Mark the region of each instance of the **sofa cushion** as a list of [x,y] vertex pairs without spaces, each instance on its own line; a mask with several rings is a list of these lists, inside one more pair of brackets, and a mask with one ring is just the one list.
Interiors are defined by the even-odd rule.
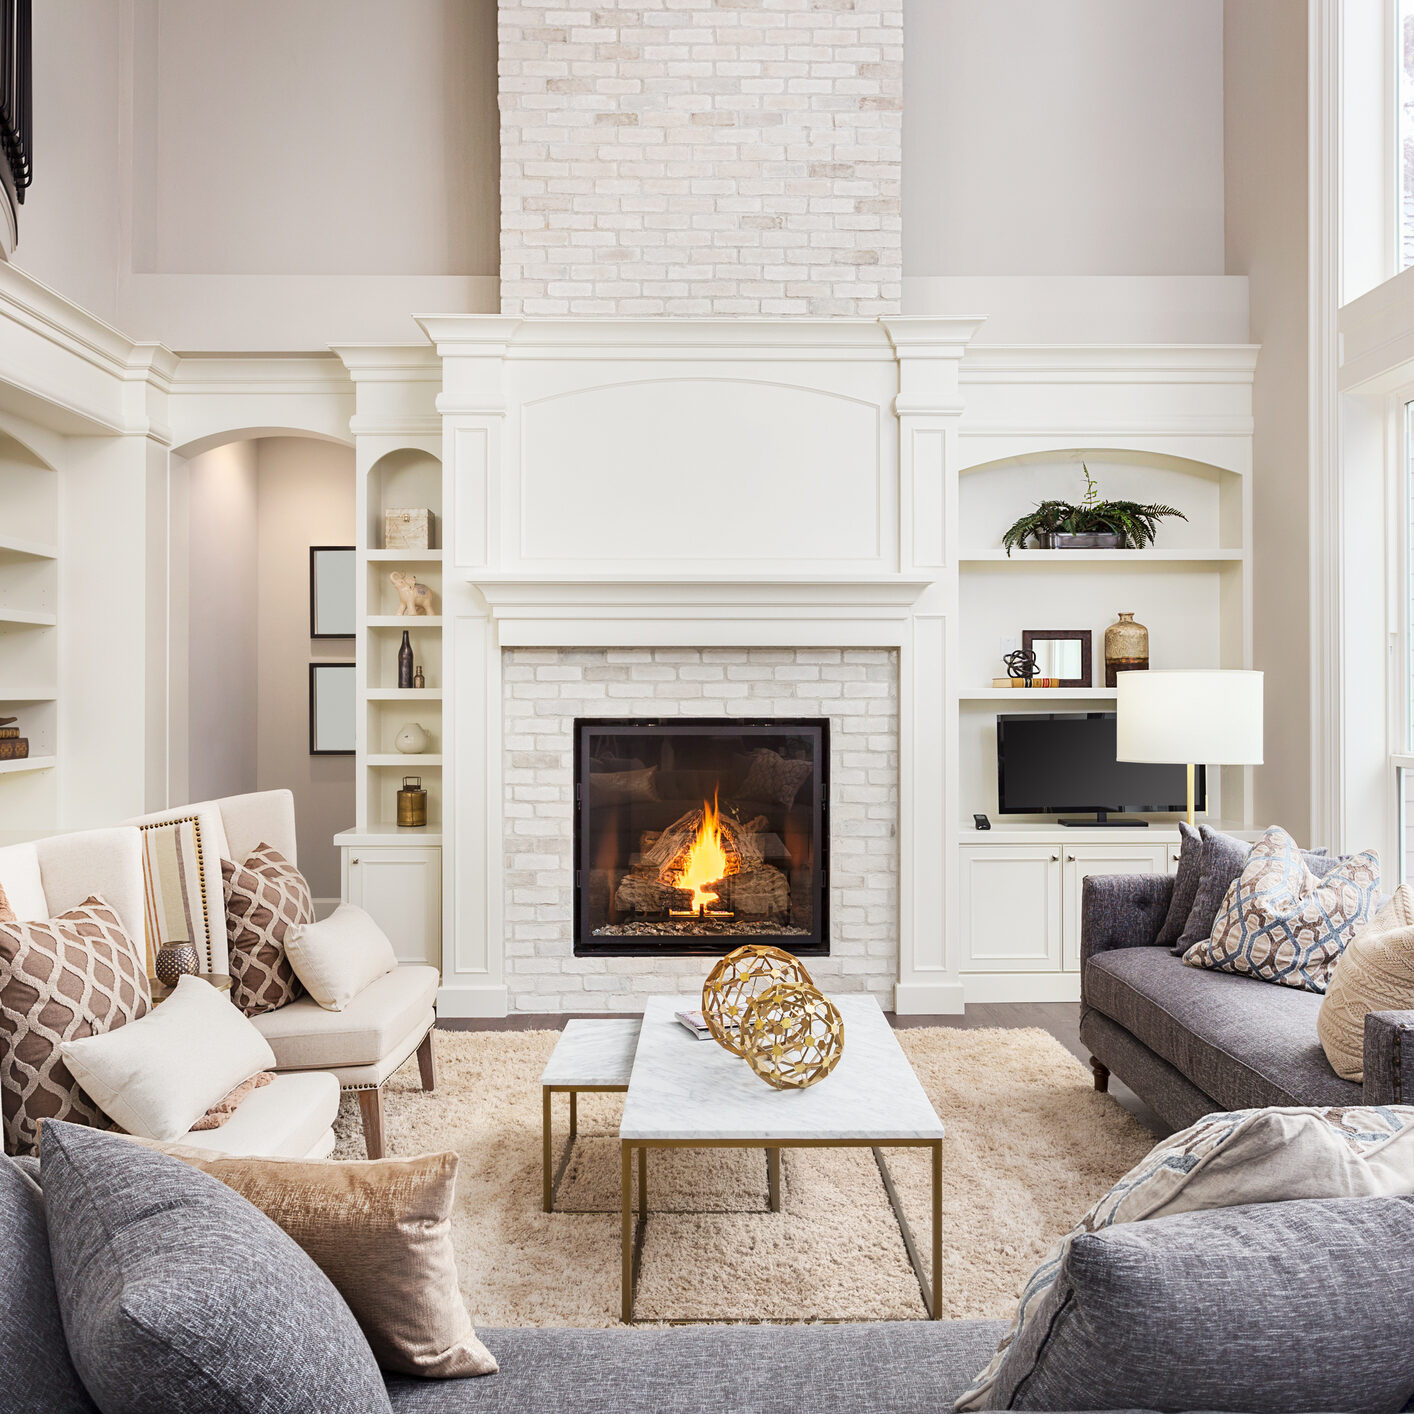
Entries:
[[703,1414],[707,1411],[748,1411],[752,1414],[801,1414],[814,1409],[846,1414],[939,1414],[987,1357],[1005,1326],[999,1321],[917,1321],[825,1326],[726,1326],[644,1330],[504,1329],[480,1332],[500,1363],[500,1373],[488,1379],[450,1383],[390,1376],[387,1387],[397,1414],[622,1414],[629,1410],[651,1410],[655,1414]]
[[91,1414],[95,1410],[69,1358],[51,1266],[42,1198],[39,1187],[10,1160],[0,1156],[0,1261],[6,1276],[0,1284],[0,1347],[7,1355],[0,1363],[0,1409],[50,1414]]
[[226,1154],[300,1158],[321,1156],[328,1151],[331,1127],[337,1115],[340,1102],[339,1080],[327,1072],[312,1071],[276,1075],[269,1084],[248,1095],[224,1125],[214,1129],[189,1132],[178,1141],[183,1146]]
[[1086,1003],[1104,1013],[1188,1078],[1215,1101],[1217,1108],[1233,1110],[1272,1105],[1351,1105],[1361,1103],[1361,1087],[1335,1075],[1316,1035],[1321,998],[1318,994],[1271,986],[1256,979],[1184,966],[1182,959],[1153,946],[1103,952],[1087,961],[1085,977]]
[[1254,846],[1241,873],[1223,900],[1209,938],[1196,944],[1183,955],[1188,965],[1249,975],[1283,986],[1324,994],[1330,972],[1354,934],[1372,918],[1378,906],[1380,871],[1378,855],[1373,850],[1354,855],[1320,878],[1307,867],[1293,838],[1279,827],[1271,827]]
[[105,1414],[246,1414],[300,1414],[313,1410],[388,1411],[390,1403],[371,1351],[342,1297],[309,1257],[276,1225],[221,1182],[178,1161],[119,1137],[52,1122],[44,1126],[41,1155],[55,1283],[73,1362]]
[[1180,855],[1168,911],[1155,941],[1156,945],[1171,948],[1177,943],[1182,934],[1193,906],[1201,878],[1203,843],[1198,829],[1184,821],[1178,823],[1181,844]]
[[1015,1384],[1017,1350],[1034,1352],[1059,1311],[1054,1290],[1062,1278],[1072,1246],[1086,1234],[1125,1224],[1156,1221],[1180,1213],[1295,1200],[1405,1195],[1414,1192],[1414,1107],[1359,1107],[1345,1108],[1273,1108],[1211,1114],[1161,1142],[1096,1201],[1040,1263],[1022,1290],[1015,1319],[993,1358],[956,1406],[960,1411],[1010,1407],[1001,1391]]
[[325,1010],[342,1011],[372,982],[395,969],[399,965],[390,940],[369,914],[355,905],[342,903],[326,918],[291,929],[286,938],[286,953],[307,994]]
[[[1405,1298],[1414,1287],[1414,1201],[1405,1196],[1268,1203],[1117,1226],[1075,1238],[1035,1323],[1010,1349],[986,1409],[1115,1409],[1144,1403],[1163,1409],[1192,1409],[1389,1411],[1402,1408],[1414,1390],[1414,1368],[1407,1356],[1414,1333],[1414,1306]],[[1321,1333],[1338,1332],[1339,1358]]]
[[83,1092],[61,1055],[62,1043],[114,1030],[149,1013],[150,989],[139,946],[126,933],[118,917],[103,899],[95,897],[51,920],[0,924],[0,1070],[5,1148],[10,1154],[36,1151],[39,1121],[56,1117],[91,1124],[101,1121],[101,1109]]
[[440,977],[436,968],[422,965],[401,966],[370,983],[339,1012],[326,1011],[308,995],[280,1009],[251,1018],[274,1050],[277,1066],[284,1070],[373,1065],[390,1053],[423,1018],[432,1012]]

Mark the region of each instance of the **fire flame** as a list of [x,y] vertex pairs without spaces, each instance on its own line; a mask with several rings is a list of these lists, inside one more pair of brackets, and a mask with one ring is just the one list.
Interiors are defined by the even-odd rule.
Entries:
[[693,890],[692,911],[699,914],[705,913],[710,905],[718,901],[718,896],[704,887],[725,877],[730,871],[730,863],[723,844],[718,808],[715,800],[710,806],[704,800],[703,819],[696,838],[688,851],[684,866],[673,882],[677,888]]

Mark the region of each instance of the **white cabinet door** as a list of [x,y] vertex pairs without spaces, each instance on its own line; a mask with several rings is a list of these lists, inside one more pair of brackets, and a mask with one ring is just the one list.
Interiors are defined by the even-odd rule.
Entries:
[[962,847],[961,908],[963,953],[961,963],[963,972],[1058,972],[1061,967],[1062,910],[1061,905],[1062,864],[1059,846],[1002,845]]
[[1081,904],[1084,879],[1089,876],[1165,872],[1169,870],[1169,847],[1163,844],[1137,845],[1080,845],[1064,847],[1064,881],[1065,909],[1064,966],[1067,971],[1078,971],[1080,964]]
[[371,915],[389,937],[399,962],[441,965],[440,849],[428,848],[378,847],[349,846],[345,848],[345,897]]

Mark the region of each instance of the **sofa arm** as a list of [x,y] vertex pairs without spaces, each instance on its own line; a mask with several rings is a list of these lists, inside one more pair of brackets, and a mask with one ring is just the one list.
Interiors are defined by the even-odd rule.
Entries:
[[1373,1105],[1414,1103],[1414,1011],[1369,1012],[1365,1019],[1363,1050],[1364,1083],[1363,1094],[1365,1103]]
[[1138,874],[1134,875],[1091,875],[1084,878],[1081,905],[1081,967],[1092,956],[1112,949],[1154,945],[1168,910],[1174,887],[1173,876],[1166,874]]

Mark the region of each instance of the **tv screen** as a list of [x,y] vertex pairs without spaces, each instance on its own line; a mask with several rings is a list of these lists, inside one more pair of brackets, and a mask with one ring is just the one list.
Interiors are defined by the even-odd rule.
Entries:
[[[1175,812],[1187,809],[1186,769],[1184,765],[1119,762],[1116,757],[1116,717],[1114,713],[1054,714],[999,714],[997,724],[999,814],[1049,814],[1063,811],[1106,812]],[[1205,771],[1200,765],[1195,779],[1195,809],[1205,807]]]

